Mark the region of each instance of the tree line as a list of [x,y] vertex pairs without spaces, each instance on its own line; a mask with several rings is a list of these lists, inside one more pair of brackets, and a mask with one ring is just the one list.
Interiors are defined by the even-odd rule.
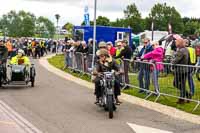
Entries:
[[[172,27],[174,33],[182,34],[186,36],[200,33],[200,19],[198,18],[190,18],[186,17],[182,18],[180,14],[176,9],[177,8],[169,6],[165,3],[161,4],[159,3],[154,5],[151,10],[147,18],[142,18],[141,14],[138,9],[135,3],[132,4],[128,5],[124,11],[124,18],[118,18],[113,22],[109,20],[109,18],[103,16],[99,16],[96,21],[97,21],[97,25],[109,26],[120,27],[128,27],[132,28],[134,34],[135,33],[139,33],[144,31],[145,30],[151,30],[152,28],[152,21],[154,24],[154,30],[164,31],[168,31],[168,27],[169,23]],[[91,21],[90,24],[93,25],[93,21]],[[84,22],[81,24],[84,25]]]
[[[118,18],[114,21],[110,21],[110,19],[104,16],[99,16],[96,21],[98,25],[106,26],[121,27],[130,27],[135,34],[142,32],[145,30],[151,30],[153,21],[154,25],[154,30],[164,31],[168,31],[168,25],[171,24],[174,33],[182,34],[186,36],[191,35],[195,35],[193,34],[199,35],[200,31],[200,18],[190,18],[186,17],[182,18],[179,12],[173,6],[169,6],[165,3],[161,4],[159,3],[154,5],[151,10],[149,14],[146,18],[142,18],[142,16],[135,3],[131,3],[133,4],[128,5],[124,11],[124,18]],[[31,37],[35,36],[44,38],[53,38],[54,34],[56,33],[56,29],[53,23],[48,18],[41,16],[37,18],[35,15],[29,12],[21,11],[17,12],[15,11],[11,11],[8,13],[3,15],[0,19],[0,32],[7,36],[14,37]],[[68,30],[72,35],[73,24],[67,22],[62,28]],[[90,21],[90,25],[93,25],[93,21]],[[84,25],[84,22],[81,23]]]
[[18,12],[14,11],[10,11],[9,13],[5,14],[1,17],[0,18],[0,29],[1,33],[5,36],[14,37],[33,37],[35,36],[43,38],[45,37],[47,38],[51,38],[54,36],[56,29],[53,23],[48,18],[41,16],[37,18],[35,15],[29,12],[21,11]]

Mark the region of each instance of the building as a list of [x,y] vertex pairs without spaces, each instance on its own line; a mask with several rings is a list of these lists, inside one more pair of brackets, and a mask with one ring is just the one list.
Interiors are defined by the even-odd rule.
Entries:
[[[97,26],[96,29],[96,40],[98,44],[100,41],[104,41],[106,42],[111,41],[114,45],[116,40],[122,40],[126,39],[129,43],[129,45],[132,45],[131,32],[133,31],[129,28],[112,27],[104,26]],[[93,38],[93,26],[74,26],[73,32],[73,36],[75,40],[83,40],[87,42],[90,38]]]

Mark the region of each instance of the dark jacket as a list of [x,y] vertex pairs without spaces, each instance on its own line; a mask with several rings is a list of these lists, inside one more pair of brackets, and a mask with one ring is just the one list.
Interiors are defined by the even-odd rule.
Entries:
[[82,46],[81,44],[80,44],[75,51],[76,52],[82,52],[83,47]]
[[86,54],[87,52],[88,54],[88,47],[82,49],[82,53]]
[[[172,64],[173,64],[188,65],[189,61],[189,53],[187,49],[188,48],[183,47],[185,48],[181,48],[177,49],[175,56],[175,58],[176,59],[172,60]],[[188,72],[188,68],[183,66],[175,66],[175,70],[181,73],[185,73]]]
[[112,70],[119,71],[119,67],[116,62],[115,60],[110,61],[112,62],[107,62],[103,64],[100,63],[100,61],[97,61],[96,66],[96,71],[99,72],[109,72],[107,71],[111,72]]
[[[93,54],[93,45],[89,44],[91,45],[88,45],[88,54]],[[97,50],[97,47],[95,47],[95,54]]]
[[71,47],[71,45],[66,45],[65,44],[64,49],[69,50]]
[[7,60],[8,54],[8,49],[4,46],[0,46],[0,62],[1,60],[4,64]]
[[125,46],[124,48],[119,55],[114,58],[120,58],[124,57],[124,59],[131,59],[133,53],[131,48],[129,46]]
[[140,57],[144,54],[142,53],[146,54],[152,51],[153,51],[153,47],[149,44],[147,46],[142,48],[137,57]]
[[187,49],[187,48],[184,47],[184,48],[177,49],[177,51],[175,55],[175,59],[171,62],[174,64],[179,64],[188,65],[189,61],[189,53]]

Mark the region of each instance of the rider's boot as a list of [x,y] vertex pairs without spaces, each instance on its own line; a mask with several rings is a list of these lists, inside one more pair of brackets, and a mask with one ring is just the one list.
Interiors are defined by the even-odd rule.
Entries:
[[95,104],[99,104],[99,98],[96,98]]
[[119,105],[123,102],[119,101],[118,97],[114,98],[116,99],[116,105]]

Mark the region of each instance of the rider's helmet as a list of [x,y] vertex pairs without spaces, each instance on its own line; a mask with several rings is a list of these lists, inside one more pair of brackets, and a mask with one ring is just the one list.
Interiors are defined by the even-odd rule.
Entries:
[[102,50],[99,50],[99,56],[103,55],[108,56],[109,56],[108,50],[104,49],[100,49]]
[[99,48],[105,48],[107,46],[105,42],[103,41],[99,43]]
[[18,50],[18,54],[26,55],[25,54],[24,50],[20,49]]

